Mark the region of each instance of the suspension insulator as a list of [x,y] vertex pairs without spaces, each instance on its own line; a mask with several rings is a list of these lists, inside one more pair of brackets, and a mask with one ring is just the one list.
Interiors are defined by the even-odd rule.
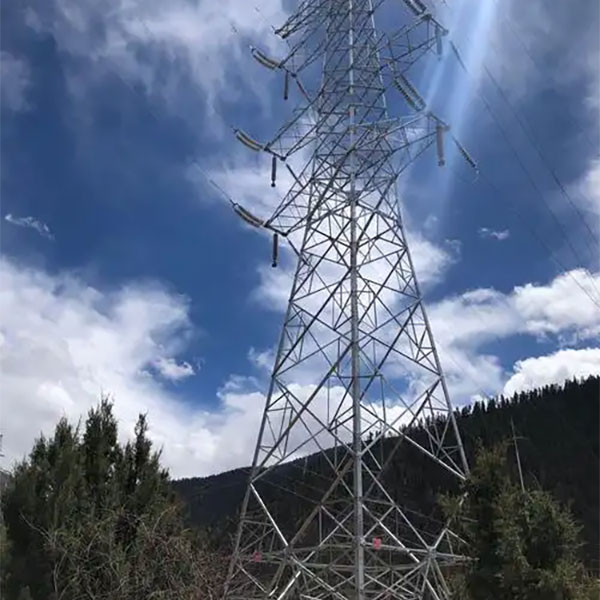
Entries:
[[275,187],[276,183],[277,160],[276,156],[272,156],[271,171],[271,187]]
[[287,70],[285,71],[284,82],[283,99],[287,101],[288,100],[289,92],[289,73]]
[[249,148],[255,151],[259,151],[263,149],[263,146],[258,142],[247,135],[247,134],[240,130],[236,129],[235,132],[237,139]]
[[467,151],[461,143],[453,137],[453,141],[461,154],[467,163],[477,172],[479,172],[478,166],[474,160]]
[[408,91],[414,96],[420,99],[420,95],[416,89],[403,73],[398,76]]
[[436,50],[438,57],[441,57],[443,52],[442,39],[443,32],[442,27],[440,27],[436,22],[435,30]]
[[412,96],[409,94],[408,90],[406,90],[398,79],[395,79],[394,82],[395,87],[397,88],[407,103],[412,108],[416,111],[420,110]]
[[414,0],[403,0],[405,4],[416,16],[420,16],[423,11]]
[[401,74],[399,76],[402,83],[405,88],[412,97],[415,104],[418,107],[417,110],[421,110],[425,108],[426,104],[425,101],[418,91],[411,82],[407,79],[405,75]]
[[272,59],[256,48],[251,46],[251,53],[254,58],[263,66],[272,70],[279,68],[281,62],[275,61],[277,60]]
[[237,215],[241,218],[246,222],[254,227],[260,228],[264,225],[263,221],[238,204],[234,203],[233,208]]
[[421,1],[423,0],[413,0],[414,4],[418,7],[421,12],[422,13],[427,11],[428,10],[426,5]]
[[443,137],[445,128],[444,126],[438,123],[436,127],[436,142],[438,162],[438,166],[445,166],[444,145],[444,141]]
[[278,266],[278,234],[274,232],[273,236],[272,249],[272,267],[275,268]]

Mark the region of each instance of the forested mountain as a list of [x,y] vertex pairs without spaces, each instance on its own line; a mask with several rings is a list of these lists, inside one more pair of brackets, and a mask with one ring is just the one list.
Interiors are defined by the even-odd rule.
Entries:
[[[570,381],[515,395],[511,398],[502,397],[485,402],[477,402],[456,412],[468,458],[472,461],[479,445],[490,447],[512,436],[513,424],[517,439],[526,486],[531,489],[540,488],[550,492],[556,499],[570,507],[574,516],[582,525],[583,555],[589,567],[598,570],[599,535],[599,429],[600,377],[591,377],[584,381]],[[215,542],[227,548],[237,519],[237,515],[246,485],[248,469],[242,468],[209,477],[178,480],[173,485],[187,504],[190,523],[209,530]],[[408,447],[397,454],[386,477],[388,488],[398,501],[421,510],[434,506],[441,492],[453,491],[454,481],[439,474],[439,470],[427,473],[427,463]],[[306,473],[319,472],[318,456],[314,456],[278,467],[280,478],[289,486],[291,480],[300,492],[303,485],[309,485]],[[304,510],[299,501],[298,506],[285,507],[291,519]],[[509,459],[515,466],[514,453],[509,453]],[[393,444],[395,440],[388,438],[384,444]]]
[[[28,457],[14,468],[0,502],[0,594],[10,600],[82,600],[135,600],[152,597],[182,600],[220,598],[231,549],[230,535],[235,528],[248,470],[240,469],[208,478],[172,482],[147,436],[146,416],[139,416],[134,439],[121,445],[111,402],[103,398],[81,427],[60,419],[52,436],[37,439]],[[376,449],[393,459],[383,478],[386,488],[425,535],[432,522],[453,514],[455,530],[473,551],[473,561],[448,579],[456,600],[590,600],[598,598],[598,412],[600,377],[473,406],[457,414],[473,470],[459,489],[456,480],[427,468],[429,463],[409,444],[397,444],[398,439],[388,438]],[[272,471],[272,487],[265,491],[283,531],[304,518],[311,505],[305,501],[311,491],[321,494],[327,460],[320,454],[284,464]],[[522,489],[515,470],[515,454],[510,437],[514,425],[525,475],[525,484]],[[424,429],[415,426],[405,432],[422,445]],[[283,486],[294,491],[296,501],[281,500]],[[577,521],[583,524],[583,537],[571,515],[561,504],[569,505]],[[173,486],[187,502],[187,507],[175,498]],[[307,538],[316,533],[307,527]],[[588,565],[582,565],[580,549]]]

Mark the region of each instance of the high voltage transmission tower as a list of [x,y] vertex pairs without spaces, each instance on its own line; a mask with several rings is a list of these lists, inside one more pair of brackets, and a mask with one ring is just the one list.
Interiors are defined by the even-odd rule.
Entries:
[[[404,17],[404,24],[393,32],[379,33],[374,24],[387,4],[382,0],[304,0],[276,33],[287,42],[288,54],[274,59],[255,47],[251,52],[259,63],[282,74],[285,100],[293,92],[302,102],[268,144],[235,129],[238,139],[249,148],[271,154],[273,186],[280,163],[292,185],[270,218],[262,220],[236,203],[233,208],[250,224],[273,231],[275,266],[278,237],[286,237],[297,256],[297,266],[276,357],[225,590],[225,599],[336,600],[449,599],[448,572],[465,562],[464,546],[429,501],[422,505],[412,504],[407,490],[423,484],[407,480],[394,457],[420,464],[425,476],[461,481],[467,472],[467,464],[406,240],[397,200],[396,183],[401,173],[430,146],[436,146],[438,164],[444,164],[444,143],[450,128],[430,111],[409,77],[418,59],[441,52],[446,31],[420,0],[395,1],[391,14],[395,20]],[[386,92],[393,91],[402,107],[394,117],[386,104]],[[388,483],[391,466],[402,486],[392,492]],[[289,159],[295,154],[305,159],[301,168],[291,168]],[[462,146],[451,137],[470,167],[476,166]]]

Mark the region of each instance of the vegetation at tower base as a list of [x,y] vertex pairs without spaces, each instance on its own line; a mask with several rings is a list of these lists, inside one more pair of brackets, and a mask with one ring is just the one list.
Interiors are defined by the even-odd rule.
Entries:
[[[584,381],[568,381],[563,385],[554,385],[486,402],[479,401],[457,412],[458,424],[469,460],[473,464],[478,445],[489,448],[511,436],[511,420],[515,427],[526,487],[533,490],[545,490],[563,505],[569,506],[574,518],[582,527],[582,543],[581,554],[587,567],[598,573],[599,495],[599,472],[598,468],[599,432],[600,377],[591,377]],[[190,523],[208,530],[214,543],[226,550],[237,525],[237,514],[247,483],[248,469],[239,469],[209,477],[174,481],[175,488],[187,504]],[[387,475],[386,487],[398,500],[417,512],[435,515],[439,494],[458,491],[452,478],[444,478],[439,471],[428,472],[426,461],[406,446],[395,457]],[[280,466],[278,476],[280,485],[294,485],[301,495],[302,486],[319,485],[318,458],[313,456]],[[305,511],[300,498],[296,505],[283,507],[287,519],[295,519]],[[514,454],[509,454],[508,467],[516,478]],[[395,440],[387,439],[385,444],[393,444]]]
[[[147,425],[143,415],[138,422],[134,441],[120,446],[111,405],[106,399],[90,413],[81,431],[62,420],[51,438],[37,440],[28,459],[16,467],[2,500],[3,522],[0,532],[3,598],[11,600],[140,599],[155,597],[163,599],[220,598],[222,581],[239,502],[245,487],[248,472],[242,469],[205,479],[171,482],[147,436]],[[570,382],[461,410],[459,420],[473,472],[467,485],[468,499],[462,508],[459,533],[470,542],[476,562],[453,577],[457,600],[503,599],[532,600],[586,600],[599,597],[577,559],[584,555],[588,567],[596,568],[598,523],[598,413],[600,377],[581,382]],[[442,514],[463,491],[442,477],[431,479],[419,457],[408,449],[400,451],[387,476],[390,491],[416,514]],[[302,488],[318,484],[316,457],[310,457],[279,467],[278,478],[281,485],[294,485],[300,496],[297,504],[283,507],[290,522],[301,517],[305,509],[301,500]],[[516,428],[527,493],[519,490],[513,447],[496,445],[511,435],[511,419]],[[187,530],[182,520],[184,510],[193,523],[209,530],[208,534]],[[186,509],[174,498],[173,487],[188,500]],[[576,522],[584,526],[581,532],[585,545],[579,548]],[[569,504],[574,518],[562,506]]]
[[62,420],[57,425],[53,437],[36,441],[28,459],[17,466],[2,499],[2,507],[6,539],[2,539],[2,596],[10,600],[72,600],[85,599],[122,600],[216,598],[222,581],[221,564],[207,549],[206,543],[199,534],[184,528],[180,504],[173,493],[170,480],[148,438],[146,419],[141,414],[135,429],[135,439],[123,446],[118,443],[116,420],[113,416],[111,403],[106,399],[89,412],[83,432]]
[[597,600],[600,590],[598,583],[585,570],[580,560],[579,528],[568,511],[560,506],[548,492],[522,489],[511,476],[506,459],[509,442],[488,449],[480,448],[469,477],[459,495],[443,497],[441,501],[449,515],[458,515],[456,533],[466,542],[474,560],[465,570],[453,578],[456,600],[593,600]]

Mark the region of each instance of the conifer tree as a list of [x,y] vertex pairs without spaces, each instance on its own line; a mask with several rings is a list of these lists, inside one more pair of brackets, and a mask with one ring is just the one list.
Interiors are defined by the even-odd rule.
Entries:
[[[458,510],[462,536],[467,541],[473,562],[455,582],[457,597],[466,600],[589,600],[598,598],[598,587],[584,569],[579,559],[579,529],[568,511],[557,503],[547,492],[522,490],[511,477],[505,456],[507,444],[500,444],[488,449],[480,449],[464,490],[466,498]],[[457,510],[462,496],[444,497],[442,503],[449,514]]]
[[145,416],[141,414],[135,428],[135,437],[123,447],[118,443],[118,429],[110,400],[104,399],[88,414],[83,433],[63,419],[57,425],[52,438],[38,438],[28,458],[15,468],[11,482],[1,500],[10,552],[3,565],[4,592],[9,600],[77,600],[81,599],[136,600],[153,596],[166,600],[180,600],[215,597],[220,584],[220,561],[214,559],[199,535],[193,535],[184,528],[181,508],[174,496],[167,471],[160,466],[160,454],[155,452],[147,435],[148,427]]

